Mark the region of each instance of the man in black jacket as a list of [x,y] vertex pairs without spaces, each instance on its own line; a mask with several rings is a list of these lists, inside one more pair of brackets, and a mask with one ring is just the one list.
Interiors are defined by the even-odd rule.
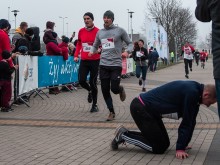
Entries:
[[188,153],[184,152],[190,147],[188,145],[192,137],[193,133],[196,123],[196,117],[198,113],[200,104],[204,104],[208,107],[216,102],[216,93],[215,86],[210,84],[204,85],[194,81],[174,81],[164,85],[141,94],[131,102],[130,109],[131,114],[137,126],[141,132],[137,132],[131,131],[122,126],[117,128],[115,134],[116,135],[111,144],[111,148],[114,150],[118,149],[118,145],[125,142],[135,145],[147,151],[149,151],[155,154],[162,154],[166,151],[170,144],[169,138],[162,119],[163,117],[175,119],[183,118],[178,129],[178,137],[176,145],[176,157],[179,159],[184,159],[188,157]]
[[200,21],[204,22],[208,22],[212,21],[212,50],[213,58],[214,76],[216,88],[217,95],[218,111],[220,115],[220,36],[220,17],[219,13],[220,9],[220,1],[218,0],[197,0],[197,6],[195,12],[196,18]]

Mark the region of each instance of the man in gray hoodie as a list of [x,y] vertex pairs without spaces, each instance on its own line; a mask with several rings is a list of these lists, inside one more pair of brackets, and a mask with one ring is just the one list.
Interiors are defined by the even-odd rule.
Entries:
[[91,56],[96,53],[100,45],[102,45],[102,49],[100,63],[100,73],[101,87],[104,99],[108,108],[110,112],[109,117],[108,115],[107,121],[111,121],[115,119],[115,115],[112,98],[110,93],[110,89],[114,94],[119,94],[120,96],[121,101],[124,101],[126,98],[124,87],[120,84],[122,68],[122,43],[125,42],[128,46],[127,50],[124,53],[126,56],[127,52],[131,52],[133,47],[132,42],[129,37],[125,30],[113,24],[114,18],[114,13],[109,10],[104,13],[103,19],[104,21],[104,28],[98,31],[93,47],[90,53],[89,52],[89,56]]

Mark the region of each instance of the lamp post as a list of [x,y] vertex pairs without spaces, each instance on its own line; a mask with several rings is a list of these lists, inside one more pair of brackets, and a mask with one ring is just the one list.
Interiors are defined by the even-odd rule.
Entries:
[[60,16],[59,18],[63,19],[63,36],[64,34],[64,20],[68,17],[62,17]]
[[16,19],[17,13],[20,11],[16,10],[12,10],[14,11],[10,11],[14,13],[15,19],[15,30],[16,28]]
[[66,24],[67,36],[68,38],[68,21]]
[[130,14],[129,13],[129,9],[127,9],[128,13],[128,36],[129,34],[129,20]]
[[130,14],[130,18],[131,22],[130,20],[131,24],[131,40],[133,43],[133,34],[132,21],[132,14],[135,12],[132,11],[127,12]]
[[8,22],[10,22],[10,7],[8,7]]

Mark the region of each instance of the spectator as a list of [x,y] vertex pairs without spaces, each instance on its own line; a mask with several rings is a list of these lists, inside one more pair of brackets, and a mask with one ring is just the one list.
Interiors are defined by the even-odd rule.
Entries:
[[28,26],[27,22],[21,22],[19,27],[15,30],[15,33],[12,39],[12,44],[15,45],[17,41],[18,40],[23,37],[24,37],[26,29],[28,28]]
[[60,48],[61,48],[62,53],[61,53],[64,59],[64,60],[68,60],[68,48],[69,38],[67,37],[63,37],[62,39],[62,43],[57,46]]
[[152,60],[151,65],[151,71],[154,72],[156,71],[157,64],[158,58],[159,60],[159,55],[155,47],[154,49],[151,53],[151,62]]
[[220,50],[220,30],[219,32],[220,26],[220,17],[219,13],[220,7],[220,1],[218,0],[197,0],[197,6],[195,12],[196,18],[201,21],[204,22],[208,22],[212,21],[212,48],[213,60],[213,64],[214,72],[213,70],[215,82],[217,94],[218,112],[220,117],[220,58],[219,54]]
[[46,44],[50,42],[52,40],[56,40],[56,38],[54,38],[52,32],[54,32],[54,28],[55,24],[54,22],[48,21],[46,24],[46,30],[44,30],[43,42]]
[[[2,59],[2,52],[5,50],[9,51],[10,52],[11,52],[10,41],[9,36],[8,38],[8,34],[10,30],[11,26],[7,20],[3,19],[1,19],[0,22],[0,62]],[[11,58],[8,60],[10,67],[14,67],[14,65],[12,60]],[[13,56],[14,58],[14,55]]]
[[[57,33],[52,31],[51,30],[51,35],[53,36],[50,36],[48,31],[45,32],[49,34],[45,35],[46,36],[48,37],[44,38],[47,40],[45,40],[47,44],[46,45],[46,49],[47,53],[45,53],[49,56],[51,56],[58,55],[58,56],[62,54],[62,52],[61,48],[58,47],[58,44],[56,39],[57,37]],[[49,89],[49,94],[55,94],[55,95],[60,93],[59,88],[56,86],[52,87],[51,85]]]
[[174,54],[173,50],[170,54],[172,64],[174,61]]
[[153,71],[151,70],[152,60],[152,55],[153,47],[151,46],[149,50],[148,61],[148,70],[150,67],[150,71]]
[[0,62],[0,85],[1,89],[0,98],[1,98],[0,103],[0,107],[2,107],[1,111],[4,112],[8,112],[12,110],[9,103],[10,103],[12,93],[11,76],[14,71],[14,70],[18,68],[18,67],[16,64],[14,67],[10,67],[8,61],[11,57],[9,51],[4,50],[2,53],[2,60]]

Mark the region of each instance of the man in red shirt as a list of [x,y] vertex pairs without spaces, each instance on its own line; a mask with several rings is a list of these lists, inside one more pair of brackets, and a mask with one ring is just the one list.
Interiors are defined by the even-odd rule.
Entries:
[[[97,102],[97,96],[98,92],[97,87],[97,82],[98,70],[100,58],[100,49],[98,54],[98,52],[91,57],[88,56],[89,53],[92,47],[97,33],[99,29],[95,27],[93,22],[94,20],[93,14],[89,12],[86,12],[83,17],[85,25],[85,27],[80,29],[78,35],[78,40],[75,53],[74,56],[74,61],[78,63],[79,55],[81,55],[81,59],[79,69],[79,81],[80,85],[88,91],[88,101],[89,103],[93,102],[90,112],[96,112],[98,111]],[[87,77],[90,72],[89,84],[88,82],[87,84]]]
[[206,54],[204,50],[204,48],[201,53],[200,51],[200,55],[201,67],[204,69],[206,58]]

